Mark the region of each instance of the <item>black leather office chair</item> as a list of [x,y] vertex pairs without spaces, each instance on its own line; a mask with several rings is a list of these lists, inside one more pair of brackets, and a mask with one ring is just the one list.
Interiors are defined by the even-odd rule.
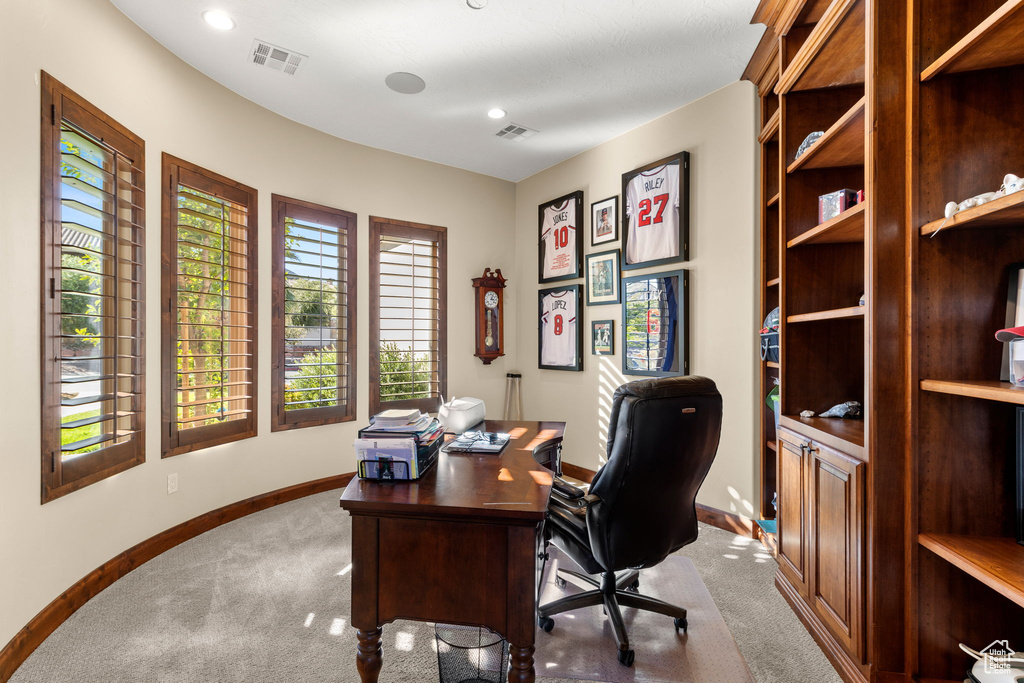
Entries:
[[[608,461],[593,478],[588,494],[556,478],[545,526],[545,541],[551,541],[585,570],[587,575],[559,568],[558,584],[564,586],[566,575],[575,583],[584,583],[595,588],[538,607],[539,626],[549,632],[553,627],[552,615],[584,607],[602,605],[612,624],[622,665],[632,666],[633,658],[619,605],[661,613],[674,618],[676,629],[687,630],[686,610],[638,593],[639,569],[653,566],[698,537],[695,497],[716,455],[721,431],[722,399],[713,381],[697,375],[636,381],[621,386],[614,393],[607,446]],[[601,574],[600,582],[589,574]]]

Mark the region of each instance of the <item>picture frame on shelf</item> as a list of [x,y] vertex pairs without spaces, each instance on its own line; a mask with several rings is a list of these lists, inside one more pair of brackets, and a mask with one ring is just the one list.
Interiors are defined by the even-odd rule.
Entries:
[[582,353],[581,314],[581,285],[576,284],[538,290],[539,319],[538,324],[538,368],[543,369],[580,372],[583,368]]
[[629,277],[622,279],[622,330],[623,334],[622,367],[623,374],[657,377],[674,376],[689,374],[689,320],[688,316],[689,272],[684,269]]
[[619,223],[618,218],[619,213],[618,206],[619,195],[616,195],[591,204],[591,246],[596,246],[617,241],[619,239],[618,230]]
[[[1006,314],[1004,322],[1004,328],[1024,326],[1024,262],[1011,264],[1007,267],[1008,275],[1008,284]],[[1000,376],[1000,381],[1010,381],[1009,356],[1009,343],[1004,343]]]
[[616,304],[620,302],[620,290],[619,286],[620,274],[620,254],[619,249],[592,254],[588,254],[586,258],[586,302],[587,306]]
[[538,205],[539,237],[538,247],[539,269],[539,283],[545,283],[578,278],[581,277],[583,244],[582,234],[583,226],[583,191],[579,190]]
[[623,271],[682,262],[689,260],[689,153],[683,151],[622,174],[623,220]]
[[605,356],[614,355],[614,320],[600,320],[591,322],[592,355]]

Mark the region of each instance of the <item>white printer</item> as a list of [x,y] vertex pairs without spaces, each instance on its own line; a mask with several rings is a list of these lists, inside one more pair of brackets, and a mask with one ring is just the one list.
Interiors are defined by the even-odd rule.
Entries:
[[438,420],[446,427],[447,431],[460,434],[482,422],[485,418],[485,404],[481,399],[466,397],[453,399],[442,405],[438,412]]

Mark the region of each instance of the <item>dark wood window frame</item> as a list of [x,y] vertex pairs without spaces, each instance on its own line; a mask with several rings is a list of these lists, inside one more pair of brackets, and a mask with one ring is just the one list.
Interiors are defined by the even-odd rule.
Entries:
[[[145,141],[49,75],[42,71],[41,114],[41,380],[42,472],[41,501],[47,502],[145,462],[145,341],[144,337]],[[99,400],[101,414],[87,420],[91,425],[114,422],[114,436],[95,436],[97,449],[65,460],[61,456],[63,444],[62,428],[73,429],[62,420],[62,406],[75,399],[62,396],[64,364],[76,356],[64,357],[63,311],[64,300],[63,253],[70,244],[64,238],[62,151],[62,131],[64,127],[112,155],[114,164],[110,172],[100,169],[95,177],[106,176],[112,180],[112,194],[83,180],[75,181],[93,197],[106,196],[101,208],[82,205],[101,221],[113,219],[115,231],[112,255],[101,245],[106,238],[96,234],[78,240],[84,253],[105,254],[94,259],[114,261],[116,268],[94,271],[113,282],[112,289],[88,290],[87,299],[110,300],[90,316],[103,321],[104,333],[94,332],[95,339],[113,338],[112,356],[104,350],[94,359],[104,365],[96,398],[105,395],[104,383],[114,383],[110,400]],[[83,227],[78,233],[79,237],[96,229]],[[125,320],[130,328],[125,335]]]
[[[162,458],[253,437],[257,435],[258,359],[257,263],[258,231],[257,215],[258,199],[257,190],[164,152],[162,159],[162,259],[161,340],[162,376]],[[179,183],[193,189],[246,207],[246,243],[245,264],[249,325],[236,326],[244,330],[244,337],[233,340],[247,344],[249,361],[245,370],[233,369],[232,373],[248,371],[248,411],[245,418],[181,430],[177,428],[177,346],[178,338],[177,273],[178,269],[177,242],[177,203]]]
[[[272,333],[271,422],[272,432],[351,421],[356,420],[356,376],[357,224],[357,217],[355,213],[274,194],[272,198],[273,231],[272,296]],[[337,365],[336,387],[345,387],[344,397],[339,396],[336,404],[328,406],[286,410],[286,394],[285,387],[287,310],[286,283],[287,240],[286,221],[287,217],[333,227],[345,235],[345,248],[339,248],[338,258],[344,262],[344,305],[339,291],[339,306],[345,305],[345,315],[336,315],[340,340],[344,338],[344,349],[336,351],[348,360]]]
[[[369,351],[370,415],[389,408],[417,408],[425,412],[435,412],[439,407],[441,398],[447,391],[447,229],[442,227],[370,216],[370,284],[369,289],[370,309]],[[438,395],[428,398],[381,402],[380,396],[380,272],[380,248],[382,237],[427,240],[437,243],[438,279],[438,318],[437,361]]]

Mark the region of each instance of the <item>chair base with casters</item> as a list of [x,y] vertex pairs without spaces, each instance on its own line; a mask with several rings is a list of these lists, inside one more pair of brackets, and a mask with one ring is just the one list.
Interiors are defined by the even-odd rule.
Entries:
[[673,618],[676,631],[688,632],[687,609],[638,593],[639,583],[639,570],[628,570],[618,573],[607,571],[602,574],[600,581],[593,576],[558,567],[555,580],[557,586],[564,587],[569,582],[584,588],[590,587],[591,590],[561,598],[538,608],[538,626],[546,632],[550,632],[554,626],[553,616],[565,612],[587,607],[602,605],[611,622],[618,649],[618,661],[625,666],[632,667],[636,654],[629,646],[629,642],[620,608],[626,607],[659,613]]

